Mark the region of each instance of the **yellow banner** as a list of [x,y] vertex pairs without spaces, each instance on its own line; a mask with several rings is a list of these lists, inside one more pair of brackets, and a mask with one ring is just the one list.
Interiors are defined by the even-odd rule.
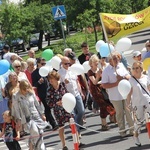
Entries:
[[130,34],[143,29],[149,27],[150,27],[150,7],[149,7],[145,9],[136,13],[127,15],[117,14],[104,13],[100,13],[101,21],[103,21],[103,22],[108,39],[120,38],[122,37]]

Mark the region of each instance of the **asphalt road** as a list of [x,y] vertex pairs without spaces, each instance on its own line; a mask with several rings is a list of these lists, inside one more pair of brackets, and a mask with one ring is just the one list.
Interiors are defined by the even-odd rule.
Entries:
[[[137,147],[134,143],[133,137],[129,136],[124,138],[119,137],[118,128],[116,124],[110,124],[108,123],[110,127],[110,131],[103,132],[100,130],[101,126],[101,123],[99,115],[95,115],[90,111],[86,109],[86,124],[84,124],[85,129],[81,131],[82,137],[80,141],[86,145],[81,149],[84,150],[150,150],[150,140],[147,133],[146,127],[145,124],[142,128],[141,133],[139,137],[142,144],[142,146],[141,147]],[[129,51],[124,52],[124,54],[128,60],[128,61],[131,65],[133,61],[132,58],[132,52],[136,50],[140,50],[142,52],[143,46],[144,48],[144,44],[149,38],[150,40],[150,29],[146,29],[146,30],[138,32],[129,36],[129,37],[132,41],[132,46]],[[50,130],[44,132],[44,141],[48,150],[61,150],[61,144],[60,140],[58,136],[58,131],[54,131]],[[67,123],[65,127],[66,142],[67,146],[68,146],[69,150],[73,150],[73,143],[71,131]],[[21,140],[20,143],[23,150],[27,150],[28,149],[27,144],[28,137],[25,137],[25,139]],[[1,140],[0,144],[0,148],[4,150],[8,150],[7,149],[5,145]],[[107,121],[109,122],[109,120],[107,117]],[[127,124],[126,127],[128,127]]]

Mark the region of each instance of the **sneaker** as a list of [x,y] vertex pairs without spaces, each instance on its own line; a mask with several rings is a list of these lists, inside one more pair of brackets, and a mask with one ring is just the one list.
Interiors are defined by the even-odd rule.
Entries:
[[134,136],[135,146],[136,144],[139,148],[141,145],[139,138]]
[[108,131],[109,130],[109,126],[107,125],[102,125],[102,126],[101,130],[104,131]]

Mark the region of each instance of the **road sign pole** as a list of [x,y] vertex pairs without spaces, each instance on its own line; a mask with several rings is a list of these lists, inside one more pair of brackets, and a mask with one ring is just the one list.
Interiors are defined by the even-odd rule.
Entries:
[[65,37],[63,23],[62,25],[62,20],[60,18],[60,21],[62,32],[64,42],[64,46],[66,49],[66,42]]

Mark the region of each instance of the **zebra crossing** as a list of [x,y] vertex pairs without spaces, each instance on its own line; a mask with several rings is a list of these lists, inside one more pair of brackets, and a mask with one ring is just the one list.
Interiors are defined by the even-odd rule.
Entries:
[[[27,143],[27,141],[19,141],[20,147],[21,145],[22,150],[29,150]],[[8,149],[3,140],[0,140],[0,149],[3,150],[8,150]]]

